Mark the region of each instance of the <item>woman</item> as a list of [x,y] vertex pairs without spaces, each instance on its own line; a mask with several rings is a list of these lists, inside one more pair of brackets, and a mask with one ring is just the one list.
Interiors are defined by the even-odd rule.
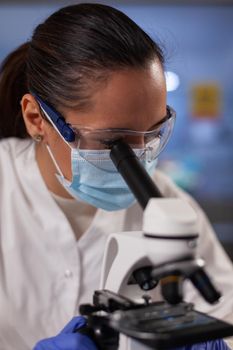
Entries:
[[[0,74],[0,131],[2,140],[0,144],[0,172],[1,194],[0,198],[1,296],[2,310],[8,310],[0,316],[2,349],[31,349],[38,340],[54,336],[73,316],[78,314],[78,306],[82,303],[91,301],[94,289],[98,289],[104,244],[109,233],[141,229],[142,213],[134,198],[109,159],[108,142],[120,133],[139,148],[139,156],[165,197],[185,197],[197,211],[200,239],[199,255],[204,256],[210,273],[216,285],[224,294],[224,301],[213,307],[204,303],[191,286],[186,285],[186,300],[194,302],[198,308],[222,318],[231,317],[233,312],[232,265],[216,238],[204,214],[193,199],[179,189],[165,176],[155,169],[157,156],[167,141],[174,121],[174,111],[166,105],[166,89],[163,68],[163,54],[158,45],[129,18],[117,10],[107,6],[90,4],[81,4],[60,9],[36,28],[31,40],[10,54],[3,63]],[[81,349],[84,336],[70,334],[74,328],[84,321],[74,319],[60,336],[39,343],[35,349]],[[155,149],[149,162],[143,159],[138,142],[143,136],[147,141],[151,136]],[[73,345],[67,345],[67,336],[76,337]]]

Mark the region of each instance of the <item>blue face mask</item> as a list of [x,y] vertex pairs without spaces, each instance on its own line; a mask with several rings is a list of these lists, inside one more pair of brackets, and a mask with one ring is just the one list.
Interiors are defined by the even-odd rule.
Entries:
[[[67,181],[59,170],[60,175],[57,176],[60,182],[65,188],[74,198],[88,203],[98,208],[101,208],[108,211],[113,211],[127,208],[133,205],[137,201],[131,191],[111,160],[109,150],[100,151],[82,150],[72,149],[71,153],[72,169],[72,182]],[[157,164],[157,159],[150,162],[145,161],[141,161],[150,175],[151,175]],[[57,168],[59,169],[50,149],[48,148]],[[135,154],[140,155],[136,149]]]

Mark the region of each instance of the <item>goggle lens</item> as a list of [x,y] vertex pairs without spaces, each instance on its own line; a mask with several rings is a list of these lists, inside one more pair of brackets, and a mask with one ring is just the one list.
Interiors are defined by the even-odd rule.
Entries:
[[173,129],[175,121],[175,111],[170,107],[168,107],[168,115],[166,120],[158,127],[153,130],[143,132],[139,132],[131,130],[121,129],[99,129],[95,130],[76,126],[72,126],[72,128],[75,132],[76,136],[76,141],[70,144],[72,148],[77,148],[81,151],[89,150],[94,151],[104,151],[111,149],[111,144],[115,141],[121,139],[127,143],[135,150],[137,150],[137,154],[141,160],[152,161],[157,158],[166,145],[169,139]]

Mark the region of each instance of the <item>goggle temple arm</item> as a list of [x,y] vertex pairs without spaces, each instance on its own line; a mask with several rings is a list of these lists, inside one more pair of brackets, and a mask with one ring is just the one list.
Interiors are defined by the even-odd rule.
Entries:
[[75,141],[75,133],[68,123],[67,124],[63,116],[49,105],[42,100],[38,95],[33,92],[31,92],[31,93],[39,104],[41,108],[45,113],[51,121],[54,126],[61,135],[65,140],[65,141],[69,143]]

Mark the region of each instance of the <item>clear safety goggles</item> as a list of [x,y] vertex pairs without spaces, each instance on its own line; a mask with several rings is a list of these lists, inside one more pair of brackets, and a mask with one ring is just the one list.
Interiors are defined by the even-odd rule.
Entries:
[[111,149],[111,145],[116,141],[120,139],[130,145],[133,149],[137,151],[139,158],[147,161],[151,161],[157,158],[166,145],[171,135],[174,125],[176,117],[176,113],[173,108],[167,105],[167,114],[161,121],[148,131],[137,131],[129,129],[120,128],[106,129],[96,129],[79,125],[74,125],[68,124],[59,112],[46,103],[40,98],[34,94],[33,95],[37,100],[42,110],[45,115],[65,141],[71,148],[83,151],[82,154],[85,154],[85,151],[93,151],[94,153],[103,151],[103,153]]
[[135,150],[137,150],[137,154],[143,159],[147,161],[151,161],[158,157],[159,153],[163,150],[169,139],[173,129],[175,120],[175,111],[169,105],[167,108],[167,115],[160,124],[156,125],[153,129],[146,131],[136,131],[129,129],[96,129],[78,126],[79,125],[71,125],[71,126],[75,133],[76,137],[75,143],[71,143],[71,147],[76,147],[80,150],[90,150],[94,151],[109,150],[114,142],[118,140],[122,140],[128,144]]

